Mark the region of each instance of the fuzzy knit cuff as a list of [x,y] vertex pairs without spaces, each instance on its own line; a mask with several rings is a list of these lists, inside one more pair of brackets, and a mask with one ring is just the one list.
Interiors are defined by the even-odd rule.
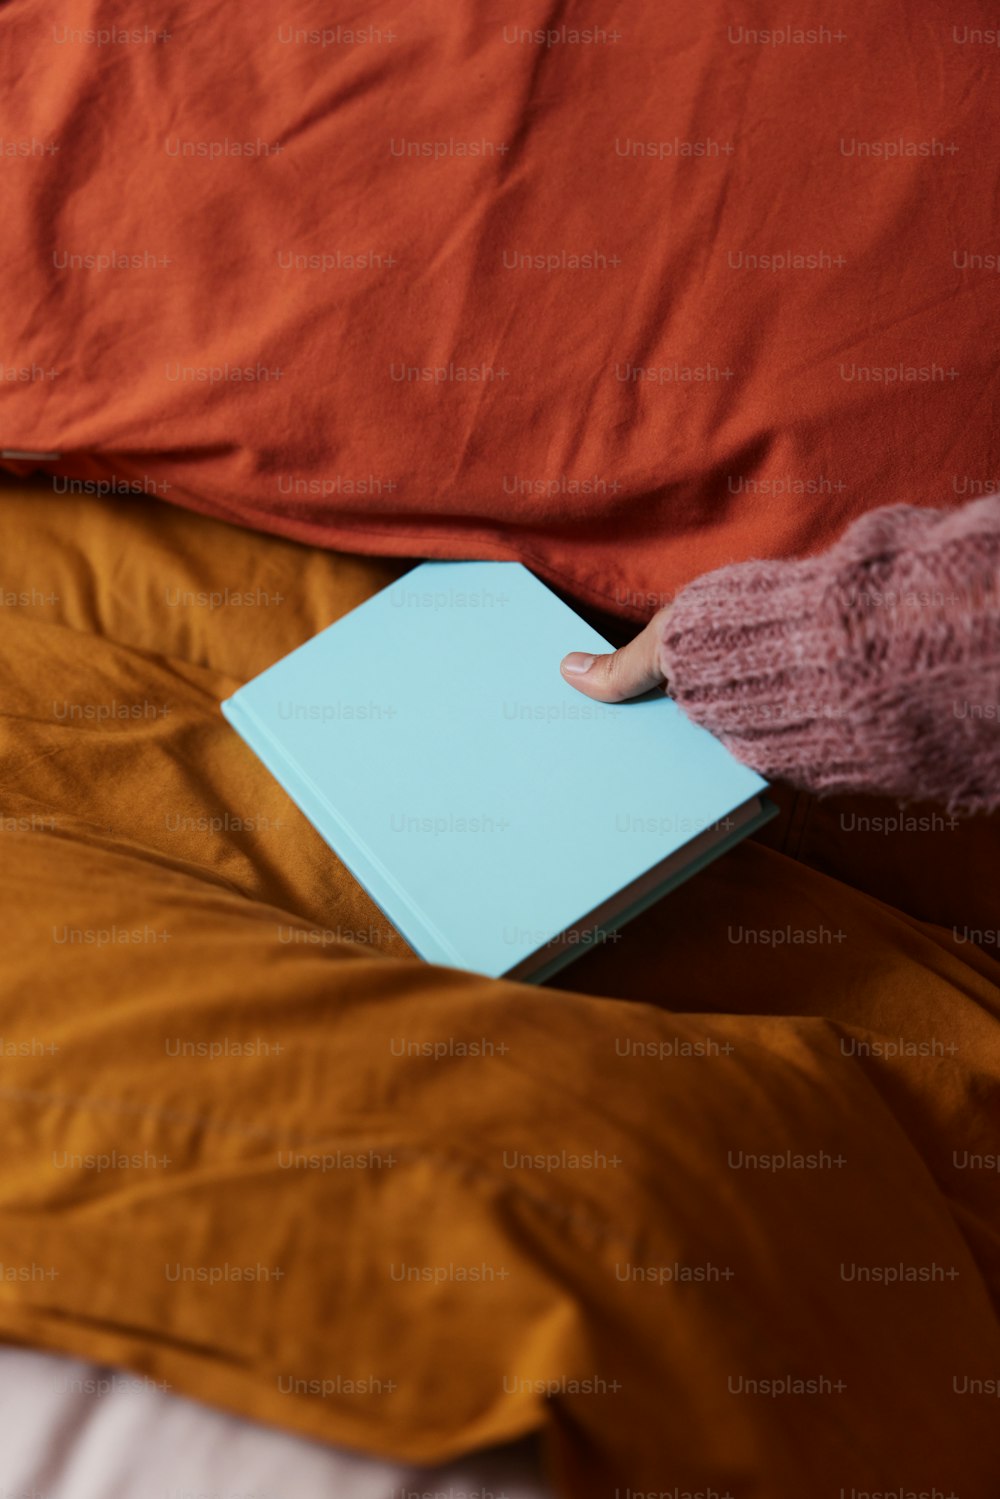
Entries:
[[725,567],[691,582],[666,610],[659,652],[671,694],[690,717],[719,737],[738,758],[764,775],[819,793],[862,792],[941,801],[953,809],[984,810],[1000,803],[1000,496],[992,495],[954,512],[892,506],[863,516],[823,555],[791,561],[753,561]]

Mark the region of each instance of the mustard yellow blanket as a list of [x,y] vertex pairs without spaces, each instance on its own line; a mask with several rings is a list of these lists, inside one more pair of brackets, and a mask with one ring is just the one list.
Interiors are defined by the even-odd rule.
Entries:
[[785,800],[781,819],[541,991],[420,964],[217,712],[222,696],[391,579],[399,565],[312,551],[133,497],[102,498],[9,487],[0,501],[2,680],[0,1036],[0,1337],[128,1366],[202,1400],[309,1435],[409,1460],[434,1461],[535,1430],[545,1434],[555,1482],[573,1496],[711,1491],[779,1499],[906,1487],[986,1499],[1000,1492],[1000,980],[995,821],[950,826],[939,810]]

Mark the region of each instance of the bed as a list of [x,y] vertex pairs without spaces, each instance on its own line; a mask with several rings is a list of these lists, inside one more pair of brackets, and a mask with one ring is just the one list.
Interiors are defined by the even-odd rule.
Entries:
[[749,1499],[892,1492],[994,1499],[1000,1488],[1000,1195],[1000,927],[997,819],[776,791],[777,819],[542,990],[421,964],[219,715],[221,699],[424,557],[519,559],[620,640],[711,566],[819,551],[859,513],[898,500],[947,508],[998,487],[996,212],[996,20],[984,0],[951,11],[798,0],[610,5],[411,0],[393,11],[294,0],[282,11],[175,0],[154,19],[138,0],[11,0],[3,9],[0,493],[0,1114],[0,1435],[11,1488],[106,1496],[149,1492],[149,1467],[179,1491],[274,1492],[552,1494],[580,1499],[687,1493]]
[[[671,1487],[779,1495],[892,1478],[987,1495],[998,1467],[990,1382],[996,1369],[998,972],[995,942],[996,819],[951,820],[938,809],[827,802],[784,794],[776,822],[541,990],[420,964],[220,717],[217,703],[241,681],[376,589],[401,565],[266,538],[143,496],[64,495],[37,481],[7,484],[0,509],[4,583],[2,1086],[5,1149],[0,1174],[0,1336],[23,1356],[26,1390],[46,1355],[115,1371],[239,1421],[251,1446],[264,1429],[333,1448],[405,1467],[448,1464],[534,1437],[545,1483],[574,1496]],[[189,1419],[157,1407],[143,1431]],[[456,1058],[475,1039],[476,1064]]]
[[283,1433],[174,1395],[148,1377],[52,1355],[6,1348],[0,1352],[0,1399],[4,1438],[3,1481],[5,1495],[51,1495],[55,1499],[105,1499],[110,1494],[133,1495],[156,1492],[162,1495],[262,1499],[291,1495],[298,1499],[398,1499],[402,1495],[445,1494],[450,1499],[501,1492],[509,1499],[546,1499],[550,1491],[539,1475],[539,1456],[527,1442],[436,1469],[413,1469]]

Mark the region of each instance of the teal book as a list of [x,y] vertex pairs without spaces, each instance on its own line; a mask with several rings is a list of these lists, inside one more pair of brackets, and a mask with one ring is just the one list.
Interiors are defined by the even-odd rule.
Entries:
[[428,962],[541,983],[773,816],[764,782],[660,692],[620,706],[592,702],[563,681],[558,664],[568,651],[607,652],[610,644],[525,567],[515,562],[428,562],[418,566],[252,680],[221,705],[226,717],[416,952]]

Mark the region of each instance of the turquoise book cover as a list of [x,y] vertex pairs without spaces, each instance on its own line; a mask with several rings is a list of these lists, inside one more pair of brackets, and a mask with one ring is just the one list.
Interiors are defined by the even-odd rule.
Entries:
[[418,566],[254,679],[221,705],[225,715],[419,955],[433,963],[542,981],[774,814],[761,796],[767,785],[661,693],[618,706],[592,702],[563,681],[558,664],[569,650],[606,652],[609,644],[521,563],[430,562]]

